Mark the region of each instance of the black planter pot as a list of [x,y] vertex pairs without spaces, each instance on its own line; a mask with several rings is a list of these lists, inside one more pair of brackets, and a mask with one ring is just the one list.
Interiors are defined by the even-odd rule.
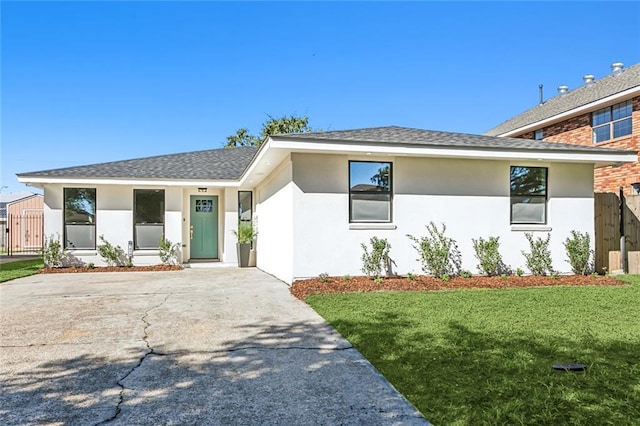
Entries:
[[238,267],[248,267],[251,247],[251,243],[237,243]]

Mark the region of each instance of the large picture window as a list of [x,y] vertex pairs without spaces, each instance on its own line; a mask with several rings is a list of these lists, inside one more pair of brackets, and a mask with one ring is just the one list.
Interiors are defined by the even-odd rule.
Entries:
[[71,249],[95,249],[96,245],[96,230],[95,226],[96,200],[96,188],[64,188],[63,194],[64,200],[64,235],[65,247]]
[[537,167],[533,167],[511,166],[510,174],[511,224],[542,224],[546,223],[547,190],[547,168]]
[[350,209],[350,222],[391,222],[392,180],[392,164],[388,162],[349,161],[349,187]]
[[632,132],[632,101],[631,100],[598,110],[592,114],[593,143],[601,142],[631,134]]
[[135,249],[155,249],[159,247],[159,243],[164,233],[164,226],[165,204],[164,190],[154,189],[136,189],[134,192],[134,245]]
[[252,191],[238,191],[238,217],[239,223],[251,223],[252,219]]

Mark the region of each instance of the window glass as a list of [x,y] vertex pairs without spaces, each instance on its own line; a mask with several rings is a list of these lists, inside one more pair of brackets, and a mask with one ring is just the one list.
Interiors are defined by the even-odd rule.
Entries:
[[632,133],[632,101],[626,101],[597,111],[592,114],[593,142],[596,143],[606,141],[612,138],[616,138],[628,135]]
[[134,193],[134,243],[135,249],[149,249],[158,248],[160,240],[164,233],[165,195],[163,190],[154,189],[146,190],[136,189]]
[[511,223],[546,223],[547,176],[547,168],[537,167],[530,167],[512,166],[510,174],[511,202]]
[[64,231],[65,247],[73,249],[95,249],[95,224],[96,202],[96,188],[64,188],[63,192],[64,204]]
[[391,222],[391,188],[392,170],[390,162],[370,162],[352,161],[349,164],[350,206],[350,221],[355,222]]
[[238,216],[239,222],[251,222],[252,218],[252,191],[238,191]]
[[535,135],[534,136],[535,140],[542,140],[543,138],[543,130],[541,129],[539,129],[535,131]]

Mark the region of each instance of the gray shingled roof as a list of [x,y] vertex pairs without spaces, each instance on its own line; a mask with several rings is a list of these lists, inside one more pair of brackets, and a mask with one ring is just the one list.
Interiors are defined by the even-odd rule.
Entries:
[[496,136],[555,116],[635,87],[640,86],[640,64],[636,64],[623,70],[620,75],[609,75],[600,79],[596,79],[591,86],[583,85],[564,94],[556,96],[500,124],[484,133],[485,135]]
[[18,176],[34,176],[88,178],[165,179],[192,180],[236,180],[240,178],[245,168],[249,165],[257,150],[255,147],[234,147],[166,155],[89,165],[23,173],[18,174]]
[[560,143],[554,143],[518,138],[501,138],[493,136],[466,134],[392,126],[384,127],[368,128],[352,130],[320,132],[297,134],[274,135],[279,139],[296,139],[321,142],[333,141],[338,142],[353,142],[375,144],[414,145],[450,148],[474,148],[503,150],[526,150],[571,152],[610,153],[628,153],[629,151],[598,147],[575,145]]

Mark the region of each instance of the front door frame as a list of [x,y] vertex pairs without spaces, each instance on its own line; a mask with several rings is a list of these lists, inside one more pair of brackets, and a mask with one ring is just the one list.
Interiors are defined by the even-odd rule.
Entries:
[[[219,227],[220,199],[218,195],[207,195],[189,194],[189,227],[188,231],[189,251],[189,258],[195,260],[214,259],[219,260],[219,240],[220,236]],[[206,223],[204,229],[201,222],[199,225],[196,215],[195,207],[196,199],[205,200],[211,200],[213,210],[210,218],[210,222]],[[201,242],[200,238],[212,239],[212,246],[200,250],[194,250],[194,244]],[[201,235],[204,233],[210,235]]]

